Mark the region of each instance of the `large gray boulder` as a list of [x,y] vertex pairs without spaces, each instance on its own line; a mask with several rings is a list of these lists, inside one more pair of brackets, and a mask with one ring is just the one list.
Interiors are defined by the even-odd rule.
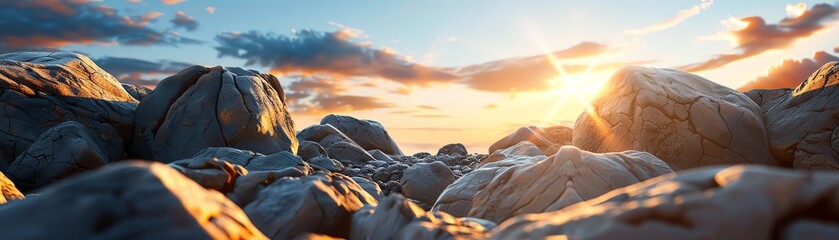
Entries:
[[336,173],[319,173],[299,178],[284,178],[276,180],[258,193],[254,200],[243,207],[244,211],[260,230],[273,239],[288,239],[304,233],[315,233],[344,238],[348,237],[350,233],[350,225],[353,213],[364,205],[369,204],[374,205],[378,202],[350,178]]
[[353,214],[351,235],[349,239],[362,240],[389,239],[483,239],[487,237],[490,230],[482,224],[481,220],[473,220],[453,217],[445,212],[426,212],[417,205],[398,194],[391,194],[383,199],[378,205],[367,205]]
[[0,55],[0,108],[0,123],[6,130],[0,132],[0,170],[4,170],[38,138],[41,134],[54,126],[67,121],[76,121],[95,133],[94,139],[100,147],[106,159],[113,161],[123,158],[125,146],[130,139],[133,129],[133,115],[138,103],[122,87],[115,78],[100,68],[88,58],[80,54],[64,52],[21,52]]
[[1,171],[0,174],[0,205],[4,204],[12,200],[17,200],[25,198],[23,194],[19,191],[12,181],[5,176]]
[[207,190],[162,163],[131,161],[109,165],[97,171],[77,176],[46,187],[38,196],[19,201],[13,201],[0,208],[0,230],[6,239],[156,239],[169,238],[192,239],[267,239],[253,224],[241,209],[221,194],[212,190]]
[[94,170],[110,162],[106,155],[95,139],[94,134],[77,122],[69,121],[60,124],[43,133],[27,150],[16,159],[6,171],[10,179],[15,182],[20,190],[27,192],[62,179],[82,172]]
[[456,178],[452,171],[443,162],[437,161],[429,163],[417,163],[407,168],[404,172],[402,177],[399,182],[402,188],[402,192],[406,197],[417,200],[429,206],[433,205],[435,201],[445,188],[454,182]]
[[796,168],[826,170],[839,170],[839,124],[839,85],[839,62],[830,62],[818,69],[796,88],[792,89],[754,90],[745,93],[759,104],[765,118],[771,151],[781,164],[785,166],[792,166]]
[[447,188],[438,199],[433,210],[448,212],[458,217],[476,217],[499,223],[509,218],[522,214],[547,212],[561,209],[572,204],[597,197],[612,190],[649,179],[658,176],[672,173],[671,169],[661,160],[645,152],[631,151],[616,153],[598,154],[584,151],[572,146],[564,146],[554,156],[547,158],[543,155],[531,156],[522,155],[514,156],[486,164],[460,178]]
[[709,165],[747,163],[776,165],[776,161],[770,152],[760,108],[744,94],[692,74],[675,70],[637,67],[626,67],[615,74],[592,103],[591,111],[584,112],[579,117],[574,128],[573,144],[584,150],[595,152],[614,152],[628,150],[646,151],[667,162],[673,170],[687,169]]
[[330,114],[321,119],[320,125],[330,124],[345,134],[365,150],[380,150],[386,154],[395,155],[403,155],[398,146],[388,133],[381,123],[371,120],[362,120],[349,116]]
[[130,152],[130,156],[167,162],[188,158],[208,147],[229,147],[266,154],[271,154],[282,151],[296,153],[298,144],[295,134],[294,125],[287,109],[284,93],[276,77],[251,70],[236,68],[192,66],[161,81],[154,91],[144,98],[137,108],[137,112],[143,112],[135,117],[136,126]]
[[553,237],[566,239],[836,239],[839,233],[839,174],[823,172],[807,172],[753,165],[740,165],[731,167],[712,167],[682,172],[678,175],[668,175],[618,189],[599,197],[552,212],[520,215],[499,225],[493,235],[493,239],[541,239]]

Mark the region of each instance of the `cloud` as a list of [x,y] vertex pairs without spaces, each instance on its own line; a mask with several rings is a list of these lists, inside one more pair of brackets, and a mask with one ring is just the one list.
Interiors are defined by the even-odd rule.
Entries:
[[290,102],[289,106],[292,111],[297,114],[317,115],[329,113],[360,111],[394,107],[396,105],[383,101],[376,97],[353,95],[346,93],[351,89],[344,79],[321,75],[313,75],[303,76],[297,75],[283,77],[283,79],[290,79],[293,81],[285,87],[286,91],[286,97]]
[[447,118],[451,117],[450,115],[438,114],[422,114],[418,115],[411,115],[411,117],[418,118]]
[[433,106],[425,105],[417,105],[416,107],[420,109],[433,110],[439,110],[439,108]]
[[733,28],[726,35],[733,40],[737,53],[731,53],[721,54],[706,61],[677,67],[679,69],[690,72],[695,72],[714,69],[724,66],[730,63],[760,54],[769,50],[786,48],[793,44],[796,40],[808,37],[816,32],[825,28],[824,23],[835,18],[838,12],[836,7],[828,4],[817,4],[809,10],[802,13],[796,17],[786,17],[776,24],[767,24],[763,18],[758,16],[751,16],[738,19],[734,18],[726,22]]
[[499,106],[495,104],[489,104],[485,106],[484,105],[484,109],[497,109]]
[[[558,73],[554,67],[544,55],[539,55],[530,57],[516,58],[509,58],[465,67],[456,69],[458,73],[466,78],[465,83],[474,89],[483,91],[498,92],[514,92],[541,91],[546,90],[550,87],[547,81],[556,77]],[[570,59],[596,56],[602,54],[607,50],[607,46],[598,43],[590,42],[583,42],[569,48],[552,53],[555,58],[560,59]],[[570,72],[582,71],[586,66],[566,66],[566,70]]]
[[686,9],[680,10],[675,17],[659,22],[653,24],[642,28],[629,30],[624,32],[631,35],[643,35],[664,30],[674,27],[689,18],[699,14],[701,11],[706,9],[712,6],[714,2],[713,0],[702,0],[700,4],[695,5],[690,8]]
[[210,14],[214,14],[216,9],[216,8],[212,6],[208,6],[207,8],[206,6],[206,11]]
[[117,10],[107,6],[91,4],[87,1],[72,1],[38,0],[24,1],[0,0],[0,49],[8,51],[36,49],[55,49],[72,44],[93,44],[150,45],[155,44],[170,45],[198,43],[199,41],[178,36],[170,32],[157,30],[147,27],[148,23],[162,14],[158,12],[150,12],[144,15],[132,17],[119,15]]
[[294,113],[312,115],[319,115],[329,113],[347,112],[373,110],[383,108],[390,108],[396,106],[393,104],[381,101],[379,98],[367,96],[318,94],[311,101],[303,103],[296,103],[291,106]]
[[293,36],[278,35],[253,31],[245,33],[233,33],[229,32],[218,34],[215,38],[219,45],[215,47],[221,57],[227,56],[247,60],[246,65],[257,65],[270,68],[274,72],[285,74],[291,73],[306,74],[316,73],[343,76],[372,77],[383,78],[407,85],[425,86],[431,83],[445,83],[455,81],[459,76],[441,69],[421,65],[409,61],[404,57],[389,49],[373,49],[370,43],[360,43],[352,40],[359,36],[359,32],[349,29],[343,29],[335,32],[323,33],[307,30],[296,31]]
[[167,60],[150,61],[132,58],[110,57],[101,57],[93,60],[97,65],[107,72],[114,76],[122,82],[138,85],[151,86],[156,86],[160,79],[154,77],[161,75],[170,75],[176,73],[185,68],[194,64]]
[[839,53],[839,46],[837,46],[833,48],[834,53]]
[[175,16],[170,22],[176,27],[184,28],[185,29],[189,31],[195,31],[198,27],[199,23],[192,18],[193,17],[188,16],[182,11],[178,11]]
[[188,0],[161,0],[161,4],[162,3],[166,5],[172,5],[187,1]]
[[[556,68],[544,54],[522,58],[511,58],[455,69],[459,74],[465,77],[464,83],[473,89],[482,91],[507,93],[514,92],[538,92],[547,91],[553,88],[548,82],[560,75]],[[598,56],[606,52],[607,46],[601,44],[589,42],[584,42],[563,50],[552,53],[556,59],[563,60]],[[592,71],[615,69],[625,66],[646,64],[654,61],[637,61],[631,62],[601,63],[593,67]],[[581,73],[587,70],[590,66],[582,64],[562,64],[563,68],[567,74],[574,74]]]
[[775,66],[769,69],[766,76],[760,76],[737,89],[741,91],[746,91],[754,89],[766,89],[789,88],[795,88],[802,82],[808,78],[811,74],[825,64],[832,61],[839,61],[839,57],[835,56],[823,51],[819,51],[814,53],[813,57],[799,60],[788,59],[783,61],[780,65]]

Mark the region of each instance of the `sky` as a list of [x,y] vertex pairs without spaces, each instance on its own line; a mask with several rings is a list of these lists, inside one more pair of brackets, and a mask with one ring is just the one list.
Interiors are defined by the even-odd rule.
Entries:
[[27,51],[71,51],[84,53],[122,82],[152,87],[161,79],[193,64],[244,67],[277,75],[286,91],[297,130],[319,122],[324,115],[333,113],[380,121],[405,153],[433,152],[447,143],[463,143],[470,152],[486,152],[488,146],[521,126],[571,125],[617,69],[630,65],[679,69],[697,74],[725,86],[737,89],[795,87],[823,63],[839,60],[838,2],[825,1],[728,0],[546,1],[414,1],[138,0],[0,0],[0,52]]

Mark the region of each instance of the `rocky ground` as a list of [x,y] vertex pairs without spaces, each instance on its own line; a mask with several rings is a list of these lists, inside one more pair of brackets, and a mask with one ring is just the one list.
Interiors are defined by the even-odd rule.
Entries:
[[839,239],[839,95],[834,93],[839,81],[839,63],[829,63],[814,73],[796,89],[753,90],[744,94],[689,73],[666,69],[630,67],[617,72],[594,102],[592,111],[581,114],[574,127],[562,126],[543,128],[526,126],[495,142],[484,155],[456,143],[443,146],[435,153],[404,153],[380,122],[339,115],[326,115],[319,124],[299,129],[292,120],[281,84],[274,76],[240,68],[193,66],[163,80],[155,90],[120,83],[83,55],[72,53],[29,53],[0,54],[0,165],[0,231],[3,239],[131,239],[135,238],[224,239],[306,239],[329,238],[366,239],[536,239],[554,237],[582,239]]

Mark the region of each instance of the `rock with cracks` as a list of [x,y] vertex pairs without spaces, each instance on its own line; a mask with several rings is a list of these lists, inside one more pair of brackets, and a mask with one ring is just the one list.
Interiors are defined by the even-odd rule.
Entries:
[[192,66],[161,81],[154,91],[144,98],[137,108],[137,112],[143,112],[135,117],[136,128],[130,151],[130,156],[167,162],[187,158],[208,147],[229,147],[266,154],[270,154],[282,151],[296,153],[298,144],[292,120],[289,115],[283,90],[275,76],[250,70],[236,68]]
[[749,163],[775,165],[776,161],[769,150],[766,132],[759,108],[753,101],[743,94],[698,76],[676,70],[635,67],[626,67],[615,74],[592,103],[592,111],[582,113],[576,122],[573,135],[573,144],[584,150],[595,152],[612,152],[628,150],[646,151],[667,162],[674,170],[688,169],[706,165]]
[[635,151],[628,151],[617,153],[597,154],[584,151],[572,146],[564,146],[553,157],[519,155],[487,164],[464,176],[448,187],[439,198],[433,209],[437,211],[445,211],[459,217],[477,217],[498,223],[521,214],[548,212],[558,210],[575,203],[594,198],[612,190],[672,172],[664,162],[648,153]]
[[834,239],[839,233],[839,175],[825,172],[803,172],[753,165],[741,165],[730,167],[713,167],[684,172],[677,176],[673,175],[664,176],[615,190],[594,199],[573,205],[559,211],[537,214],[522,215],[501,224],[494,233],[493,239],[539,239],[551,237],[574,239]]
[[217,191],[207,190],[162,163],[133,161],[110,165],[94,172],[77,176],[46,187],[38,196],[19,201],[13,201],[0,208],[0,230],[7,239],[156,239],[169,238],[192,239],[267,239],[252,223],[242,210]]
[[27,192],[76,174],[96,169],[108,163],[108,158],[95,139],[95,135],[78,122],[68,121],[54,127],[45,132],[22,154],[11,165],[6,172],[11,180],[15,182],[19,189]]
[[275,181],[259,192],[255,199],[242,208],[260,230],[272,239],[289,239],[295,236],[306,233],[315,233],[344,238],[348,237],[350,232],[350,225],[353,213],[365,204],[374,204],[378,202],[347,176],[335,173],[319,174],[297,178],[285,178]]
[[137,103],[122,87],[115,78],[101,69],[88,58],[80,54],[64,52],[19,52],[0,55],[0,126],[4,126],[0,134],[0,170],[4,170],[42,134],[54,126],[67,121],[76,121],[97,134],[93,138],[101,148],[107,159],[112,161],[122,159],[124,154],[124,146],[130,139],[133,128],[133,116]]
[[839,62],[830,62],[821,67],[795,89],[755,90],[745,93],[761,106],[766,122],[770,148],[775,156],[782,165],[806,169],[831,170],[839,170],[839,124],[839,73]]

